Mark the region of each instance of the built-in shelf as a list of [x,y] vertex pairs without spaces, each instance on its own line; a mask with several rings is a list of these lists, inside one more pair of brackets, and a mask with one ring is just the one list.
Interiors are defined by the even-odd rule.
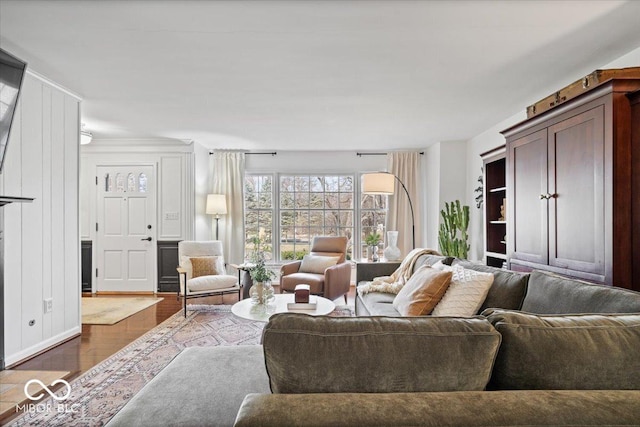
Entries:
[[491,193],[505,192],[507,187],[499,187],[497,188],[493,188],[488,191]]
[[506,253],[507,246],[505,242],[506,230],[505,210],[507,190],[506,189],[506,154],[505,147],[502,146],[481,155],[483,160],[484,168],[484,210],[485,260],[488,266],[502,267],[507,259]]
[[486,256],[505,260],[507,259],[506,254],[499,253],[495,252],[486,252]]

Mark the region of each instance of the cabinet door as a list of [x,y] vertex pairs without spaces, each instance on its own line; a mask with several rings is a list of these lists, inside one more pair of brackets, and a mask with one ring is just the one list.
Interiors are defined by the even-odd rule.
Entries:
[[548,128],[549,148],[549,191],[552,197],[548,200],[549,208],[549,265],[579,271],[604,275],[604,252],[605,248],[604,207],[604,107],[600,106],[558,123]]
[[508,199],[508,227],[507,240],[511,260],[519,260],[541,264],[547,264],[548,258],[548,238],[547,234],[548,226],[547,202],[539,197],[547,193],[547,130],[539,131],[509,142],[508,147]]

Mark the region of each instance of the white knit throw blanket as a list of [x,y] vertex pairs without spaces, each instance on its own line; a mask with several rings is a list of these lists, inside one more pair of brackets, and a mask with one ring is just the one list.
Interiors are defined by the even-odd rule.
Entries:
[[442,255],[433,249],[417,248],[411,251],[403,260],[397,270],[390,276],[375,277],[372,282],[365,283],[364,285],[358,286],[358,292],[362,295],[371,292],[380,292],[393,294],[397,294],[412,275],[413,269],[418,258],[423,255]]

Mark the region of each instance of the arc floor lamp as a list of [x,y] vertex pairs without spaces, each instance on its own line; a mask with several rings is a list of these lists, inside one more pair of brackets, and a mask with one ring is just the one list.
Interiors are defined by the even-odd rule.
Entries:
[[206,214],[215,215],[216,225],[216,240],[218,240],[219,232],[219,228],[218,228],[220,216],[227,214],[227,208],[226,199],[225,195],[221,194],[207,194],[206,210]]
[[395,192],[395,179],[399,182],[407,196],[409,203],[411,213],[412,227],[412,246],[415,250],[415,225],[414,212],[411,198],[405,185],[397,176],[389,172],[376,172],[372,173],[366,173],[362,175],[362,192],[366,194],[389,195],[393,195]]

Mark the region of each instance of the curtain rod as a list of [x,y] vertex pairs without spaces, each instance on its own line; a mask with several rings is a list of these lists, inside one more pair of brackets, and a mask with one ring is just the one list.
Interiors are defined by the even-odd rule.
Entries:
[[[245,155],[267,155],[276,156],[277,154],[277,152],[273,151],[275,152],[245,152]],[[215,153],[210,151],[209,154],[209,155],[213,155]]]
[[[389,153],[383,152],[358,152],[355,154],[359,157],[366,156],[373,156],[386,155]],[[424,155],[424,152],[419,152],[420,155]]]

